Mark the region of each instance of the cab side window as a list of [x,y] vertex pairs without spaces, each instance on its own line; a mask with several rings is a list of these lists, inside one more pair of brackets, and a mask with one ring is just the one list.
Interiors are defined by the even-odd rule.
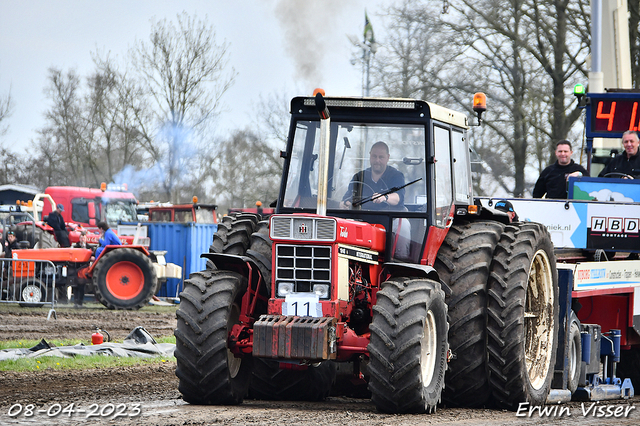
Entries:
[[439,227],[445,227],[453,201],[451,160],[450,139],[450,130],[442,127],[434,126],[435,164],[435,225]]

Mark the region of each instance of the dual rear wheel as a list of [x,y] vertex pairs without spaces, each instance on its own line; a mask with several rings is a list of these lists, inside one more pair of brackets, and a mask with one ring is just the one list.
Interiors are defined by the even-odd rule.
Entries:
[[490,221],[461,224],[452,226],[439,253],[435,266],[444,282],[450,286],[452,292],[448,297],[450,331],[449,336],[453,358],[450,363],[444,397],[446,404],[456,406],[492,406],[513,409],[521,402],[528,402],[532,405],[543,405],[551,387],[556,355],[558,328],[558,297],[557,274],[552,243],[548,232],[544,226],[534,223],[515,223],[506,225]]

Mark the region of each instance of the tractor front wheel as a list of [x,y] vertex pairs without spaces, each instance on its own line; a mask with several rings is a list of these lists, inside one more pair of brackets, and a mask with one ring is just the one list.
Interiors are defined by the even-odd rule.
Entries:
[[117,248],[105,254],[98,260],[93,273],[93,280],[94,294],[97,300],[109,309],[138,309],[146,305],[153,296],[157,286],[157,276],[152,262],[144,253],[134,249],[126,248]]
[[47,302],[47,290],[46,285],[38,280],[30,280],[20,286],[20,301],[19,305],[22,307],[41,307]]
[[234,355],[229,348],[229,335],[234,325],[239,323],[242,298],[246,290],[247,283],[245,278],[236,273],[222,270],[206,270],[192,274],[190,279],[185,281],[185,286],[180,295],[181,302],[176,314],[178,321],[174,332],[176,339],[175,357],[177,361],[176,374],[179,379],[179,389],[184,400],[192,404],[240,404],[247,392],[252,369],[252,358],[249,354],[241,358]]
[[393,278],[383,283],[382,288],[378,293],[371,326],[371,338],[368,348],[370,355],[369,371],[370,377],[369,386],[372,396],[372,401],[380,411],[391,413],[434,413],[441,398],[448,355],[447,330],[447,307],[444,300],[444,294],[438,282],[427,279]]

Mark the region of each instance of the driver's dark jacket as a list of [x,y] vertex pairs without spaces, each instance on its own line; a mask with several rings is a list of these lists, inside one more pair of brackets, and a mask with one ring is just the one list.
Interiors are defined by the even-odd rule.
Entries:
[[[637,153],[631,157],[627,157],[626,151],[613,158],[605,168],[600,172],[599,177],[604,177],[608,173],[614,172],[627,174],[636,177],[640,177],[640,148]],[[614,176],[618,178],[623,176]]]
[[[393,167],[387,166],[386,170],[377,182],[372,181],[371,167],[359,172],[354,175],[344,196],[343,201],[348,200],[353,202],[362,199],[370,197],[375,193],[382,193],[394,187],[399,187],[405,184],[404,175],[399,171]],[[371,202],[363,204],[363,208],[367,210],[385,210],[389,208],[388,203],[375,203]],[[403,188],[395,192],[400,196],[400,202],[394,208],[404,205],[404,198],[405,190]],[[359,195],[360,190],[363,192]]]

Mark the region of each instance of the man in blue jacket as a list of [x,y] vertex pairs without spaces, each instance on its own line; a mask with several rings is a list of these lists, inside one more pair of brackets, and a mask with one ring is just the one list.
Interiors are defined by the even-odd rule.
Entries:
[[102,238],[99,239],[100,246],[96,250],[95,255],[96,260],[107,245],[121,245],[120,241],[116,234],[112,231],[106,222],[102,221],[97,224]]

